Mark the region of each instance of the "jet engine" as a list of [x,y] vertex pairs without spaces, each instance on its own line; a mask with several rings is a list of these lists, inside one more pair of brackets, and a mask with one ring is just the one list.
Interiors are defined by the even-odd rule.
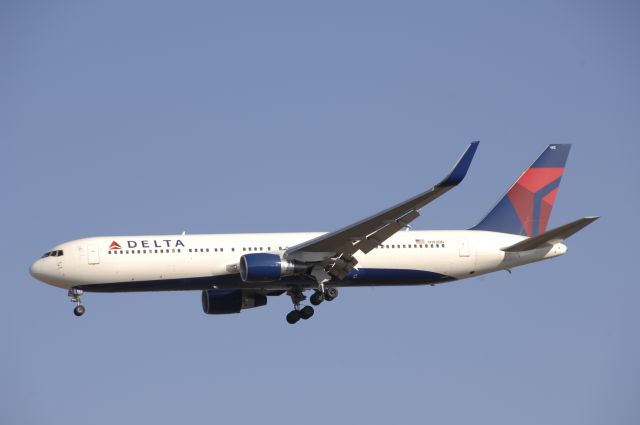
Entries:
[[279,255],[264,253],[257,253],[253,254],[246,254],[241,257],[239,266],[241,278],[243,282],[262,282],[277,281],[286,276],[303,273],[307,270],[308,266],[304,264],[283,259]]
[[267,298],[265,295],[250,291],[240,290],[220,291],[222,290],[204,290],[202,293],[202,303],[203,311],[207,314],[225,314],[238,313],[244,309],[263,306],[267,304]]

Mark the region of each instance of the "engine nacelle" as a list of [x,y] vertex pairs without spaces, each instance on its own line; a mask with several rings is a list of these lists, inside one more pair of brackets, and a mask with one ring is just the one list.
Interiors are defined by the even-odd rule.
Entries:
[[225,314],[238,313],[244,309],[263,306],[267,304],[267,296],[250,291],[240,290],[221,291],[219,290],[204,290],[202,293],[202,303],[203,311],[207,314]]
[[279,255],[264,253],[244,254],[240,259],[239,269],[241,278],[243,282],[261,282],[278,281],[283,277],[306,272],[307,266],[303,264],[282,259]]

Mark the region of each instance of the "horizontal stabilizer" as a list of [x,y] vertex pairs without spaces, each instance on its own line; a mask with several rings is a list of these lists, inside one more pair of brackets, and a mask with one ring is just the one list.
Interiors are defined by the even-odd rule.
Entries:
[[547,244],[553,244],[562,241],[585,227],[599,218],[598,216],[593,216],[589,217],[585,217],[570,223],[561,226],[524,240],[508,247],[502,249],[502,251],[509,252],[519,252],[526,251],[542,247]]

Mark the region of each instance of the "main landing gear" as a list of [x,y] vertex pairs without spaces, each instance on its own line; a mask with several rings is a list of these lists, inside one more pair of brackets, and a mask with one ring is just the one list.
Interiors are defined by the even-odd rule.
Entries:
[[86,310],[82,303],[80,298],[83,293],[83,290],[75,288],[71,288],[68,292],[68,296],[72,299],[69,301],[76,303],[76,306],[73,311],[75,316],[82,316]]
[[[300,303],[307,298],[303,293],[302,289],[293,289],[286,292],[291,298],[294,305],[294,310],[293,310],[287,314],[286,319],[289,324],[295,324],[301,319],[306,320],[310,318],[314,315],[314,308],[311,306],[300,307]],[[337,288],[327,288],[323,290],[325,291],[317,290],[310,296],[310,303],[316,306],[325,301],[331,301],[337,297],[338,293]]]
[[310,300],[311,304],[315,306],[319,305],[324,301],[331,301],[335,299],[338,295],[338,290],[332,287],[331,288],[327,288],[323,291],[317,290],[311,295]]

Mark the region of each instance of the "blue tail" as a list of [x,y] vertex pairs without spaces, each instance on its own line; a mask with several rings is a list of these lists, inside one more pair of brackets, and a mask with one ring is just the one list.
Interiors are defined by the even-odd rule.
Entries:
[[471,230],[484,230],[522,235],[531,237],[542,233],[546,230],[570,149],[571,144],[554,144],[548,146],[535,162],[521,176],[492,210]]

